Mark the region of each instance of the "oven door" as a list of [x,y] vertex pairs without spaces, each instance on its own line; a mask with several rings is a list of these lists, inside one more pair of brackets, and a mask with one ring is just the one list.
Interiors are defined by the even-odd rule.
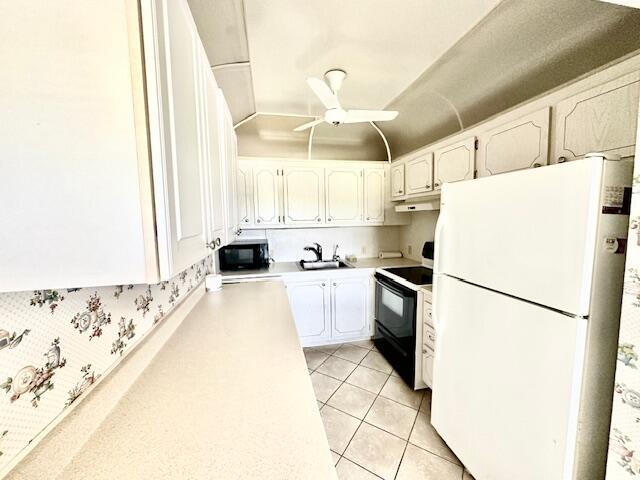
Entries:
[[403,286],[380,274],[376,274],[376,298],[374,343],[376,347],[385,357],[404,380],[413,388],[415,383],[416,316],[416,304],[417,292]]

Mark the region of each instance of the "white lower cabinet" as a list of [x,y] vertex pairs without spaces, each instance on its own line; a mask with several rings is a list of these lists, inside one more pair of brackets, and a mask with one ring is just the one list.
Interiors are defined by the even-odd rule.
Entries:
[[331,327],[333,339],[339,339],[366,336],[369,330],[369,305],[370,291],[372,287],[372,281],[371,277],[357,277],[353,278],[335,279],[331,281]]
[[312,346],[348,340],[358,340],[370,337],[373,311],[373,271],[364,270],[355,274],[344,275],[344,271],[338,271],[319,277],[312,273],[291,274],[285,278],[290,304],[302,346]]
[[432,316],[432,305],[426,300],[423,304],[423,318],[422,341],[422,379],[430,389],[433,384],[433,371],[435,352],[435,331]]
[[329,291],[327,284],[327,280],[312,280],[308,281],[293,281],[287,283],[287,290],[290,304],[296,325],[297,331],[303,346],[315,344],[320,344],[331,338]]

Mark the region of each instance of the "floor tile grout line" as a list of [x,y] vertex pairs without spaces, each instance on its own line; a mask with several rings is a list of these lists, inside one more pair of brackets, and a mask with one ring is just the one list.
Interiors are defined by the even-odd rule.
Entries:
[[[329,353],[327,357],[316,369],[316,370],[332,356],[339,359],[349,362],[357,366],[361,366],[388,375],[380,390],[376,395],[372,403],[362,419],[343,411],[328,403],[331,399],[344,383],[361,389],[370,393],[374,393],[352,384],[346,381],[355,369],[349,374],[345,380],[338,379],[329,375],[319,372],[318,373],[339,381],[341,382],[336,389],[323,404],[322,408],[327,405],[344,414],[359,421],[360,422],[350,439],[342,454],[339,454],[340,458],[345,458],[370,473],[381,478],[376,474],[349,458],[344,456],[357,432],[359,431],[363,423],[378,429],[394,437],[399,439],[405,443],[402,455],[394,476],[394,480],[397,476],[405,454],[409,444],[427,453],[435,456],[457,466],[462,468],[461,478],[464,478],[464,466],[454,462],[444,457],[412,443],[410,441],[371,423],[364,420],[379,397],[380,397],[416,411],[416,415],[409,433],[409,438],[411,437],[417,421],[422,403],[422,399],[417,409],[380,394],[393,375],[393,369],[391,373],[386,373],[376,369],[361,364],[368,354],[368,353],[356,364],[352,361]],[[369,349],[370,352],[375,350]],[[365,348],[357,346],[359,348]]]
[[406,443],[405,444],[403,452],[399,463],[394,476],[394,479],[396,479],[402,465],[402,461],[404,460],[404,457],[409,444],[409,439],[410,439],[416,424],[419,415],[419,411],[418,411],[414,419],[408,438]]

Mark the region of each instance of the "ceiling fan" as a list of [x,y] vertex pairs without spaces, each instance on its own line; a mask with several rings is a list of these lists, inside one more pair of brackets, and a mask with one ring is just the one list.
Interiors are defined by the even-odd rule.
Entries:
[[372,110],[344,110],[338,101],[337,94],[341,87],[343,82],[347,75],[344,70],[337,69],[333,69],[326,72],[324,76],[325,81],[311,77],[307,78],[307,82],[313,91],[327,109],[323,117],[296,127],[293,131],[301,131],[315,126],[323,122],[336,126],[345,123],[361,123],[385,121],[389,121],[394,119],[398,116],[398,111]]

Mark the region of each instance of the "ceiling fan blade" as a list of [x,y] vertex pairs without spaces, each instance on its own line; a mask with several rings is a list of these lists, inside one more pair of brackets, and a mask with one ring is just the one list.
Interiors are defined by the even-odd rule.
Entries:
[[322,119],[319,119],[312,121],[299,126],[293,129],[295,130],[292,131],[296,131],[296,132],[305,130],[321,123],[325,120]]
[[346,113],[346,117],[343,123],[354,123],[378,121],[389,121],[394,119],[398,116],[398,111],[389,111],[383,110],[379,111],[369,110],[348,110]]
[[322,80],[312,77],[307,78],[307,82],[313,91],[327,109],[341,108],[336,95],[326,83]]

